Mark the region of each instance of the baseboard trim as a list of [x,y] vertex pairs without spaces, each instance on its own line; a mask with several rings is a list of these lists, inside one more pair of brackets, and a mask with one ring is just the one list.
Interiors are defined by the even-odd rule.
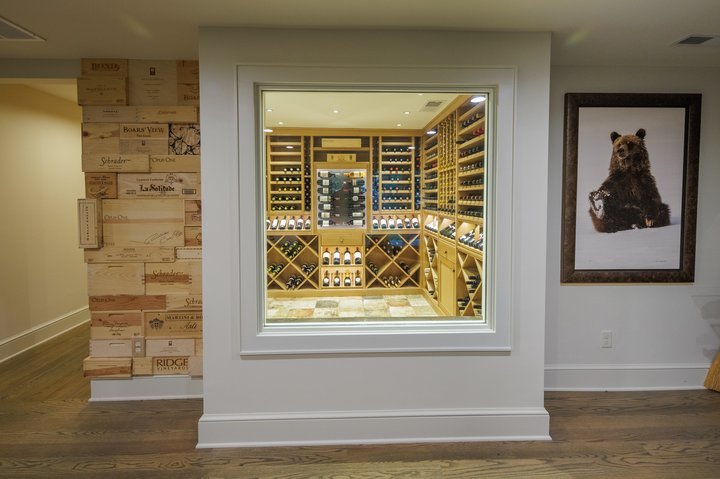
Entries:
[[266,414],[204,414],[199,420],[199,449],[212,448],[285,446],[347,445],[448,442],[507,441],[551,441],[549,434],[549,415],[544,408],[487,409],[371,411],[350,411]]
[[557,364],[545,366],[545,391],[640,391],[701,389],[710,364],[661,364]]
[[160,376],[134,377],[130,379],[91,379],[91,393],[90,402],[114,401],[155,400],[180,399],[197,399],[203,397],[203,381],[201,377],[179,376]]
[[0,363],[8,360],[73,329],[89,321],[90,317],[89,308],[85,306],[48,321],[15,335],[0,341]]

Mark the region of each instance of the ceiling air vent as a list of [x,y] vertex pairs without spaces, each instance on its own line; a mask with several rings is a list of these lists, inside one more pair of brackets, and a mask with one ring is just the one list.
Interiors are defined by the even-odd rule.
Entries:
[[703,44],[712,40],[717,37],[714,35],[690,35],[680,40],[675,43],[677,45],[699,45]]
[[442,100],[430,100],[426,102],[426,103],[421,109],[420,107],[420,111],[425,112],[430,112],[435,111],[446,101]]
[[0,41],[45,41],[44,39],[0,16]]

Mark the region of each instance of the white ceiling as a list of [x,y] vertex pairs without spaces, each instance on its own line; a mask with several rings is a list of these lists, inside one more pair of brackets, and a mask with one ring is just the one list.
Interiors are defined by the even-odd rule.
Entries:
[[674,42],[690,34],[720,35],[720,0],[493,0],[361,0],[243,0],[132,0],[110,1],[84,0],[1,0],[0,15],[45,38],[46,42],[0,42],[0,58],[70,59],[88,57],[153,58],[160,59],[197,58],[198,26],[236,26],[380,29],[389,28],[518,32],[525,31],[552,32],[552,63],[558,65],[576,64],[621,65],[679,65],[720,66],[720,40],[704,46],[673,46]]

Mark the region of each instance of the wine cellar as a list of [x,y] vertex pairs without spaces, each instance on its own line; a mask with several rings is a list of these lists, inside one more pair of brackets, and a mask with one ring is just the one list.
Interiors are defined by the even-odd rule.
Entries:
[[468,319],[483,319],[483,282],[486,128],[486,95],[456,95],[424,128],[408,130],[289,127],[265,127],[266,281],[268,302],[338,297],[373,298],[385,295],[420,295],[432,309],[432,316],[459,316]]

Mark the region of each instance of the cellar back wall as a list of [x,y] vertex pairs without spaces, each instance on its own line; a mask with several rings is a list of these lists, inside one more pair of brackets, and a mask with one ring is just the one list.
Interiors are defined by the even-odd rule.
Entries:
[[[237,445],[510,438],[548,438],[548,420],[543,405],[545,239],[550,36],[546,34],[493,34],[430,32],[361,32],[242,29],[202,29],[200,47],[201,81],[201,121],[203,125],[203,188],[205,343],[204,411],[199,430],[199,447]],[[239,153],[239,129],[247,129],[252,117],[237,117],[239,103],[242,112],[252,110],[252,95],[237,90],[237,64],[274,64],[407,66],[510,66],[516,69],[512,238],[502,238],[512,246],[513,349],[511,353],[459,354],[390,354],[247,357],[239,356],[239,290],[250,286],[238,283],[239,271],[248,265],[234,263],[250,236],[258,234],[263,214],[254,175],[256,158]],[[240,217],[258,219],[257,224],[240,224]]]

